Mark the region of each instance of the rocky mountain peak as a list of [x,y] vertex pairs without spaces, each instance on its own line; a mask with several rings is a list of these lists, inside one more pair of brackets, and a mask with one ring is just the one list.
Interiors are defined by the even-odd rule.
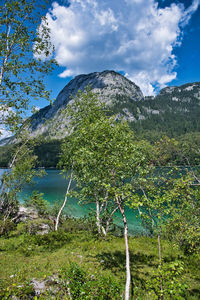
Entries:
[[87,74],[78,75],[67,84],[62,90],[59,94],[54,104],[56,108],[67,104],[70,100],[71,96],[73,96],[80,90],[84,91],[87,86],[90,86],[93,92],[97,93],[100,98],[108,103],[110,97],[114,97],[117,95],[124,95],[130,97],[130,101],[131,100],[135,101],[143,99],[143,95],[139,87],[129,80],[117,72],[113,71],[106,70],[106,71]]
[[[92,91],[103,101],[105,101],[107,105],[113,106],[122,101],[125,102],[133,102],[143,100],[143,95],[139,87],[135,84],[122,75],[114,71],[107,70],[102,72],[96,72],[88,74],[78,75],[73,79],[61,90],[52,106],[47,106],[35,114],[31,118],[31,125],[30,130],[32,135],[34,136],[42,134],[51,136],[55,134],[52,131],[52,124],[57,125],[57,131],[59,131],[60,137],[63,137],[65,128],[68,121],[60,119],[60,111],[68,104],[71,99],[71,97],[76,95],[79,90],[84,91],[87,86],[90,86]],[[51,123],[46,121],[51,120]]]
[[122,75],[113,71],[106,70],[106,71],[80,75],[71,80],[60,92],[52,106],[47,106],[32,116],[30,130],[32,136],[44,135],[50,138],[60,139],[69,134],[67,130],[69,121],[61,112],[71,100],[71,96],[75,96],[79,90],[84,91],[87,86],[91,87],[92,91],[96,93],[100,99],[106,103],[117,117],[126,119],[132,124],[133,128],[143,123],[150,124],[149,130],[153,123],[164,122],[170,118],[180,118],[187,119],[191,115],[197,114],[200,107],[200,82],[190,83],[180,86],[167,87],[161,90],[159,94],[155,97],[144,97],[139,87]]

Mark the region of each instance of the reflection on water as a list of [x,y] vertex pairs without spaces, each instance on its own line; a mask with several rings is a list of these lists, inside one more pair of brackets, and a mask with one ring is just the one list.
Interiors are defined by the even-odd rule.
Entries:
[[[52,204],[55,202],[60,202],[64,201],[65,194],[67,187],[67,180],[63,178],[63,177],[58,170],[46,170],[47,175],[41,178],[34,178],[34,184],[30,185],[26,185],[23,190],[19,195],[20,202],[29,197],[34,189],[38,191],[38,192],[43,193],[43,198]],[[69,198],[65,208],[65,213],[70,216],[77,217],[83,217],[87,215],[91,209],[94,209],[94,205],[90,204],[84,205],[80,205],[77,200],[79,199]],[[127,208],[126,210],[129,229],[129,232],[133,234],[133,233],[137,234],[138,233],[145,232],[143,227],[141,225],[139,218],[137,218],[137,214],[131,210]],[[114,221],[117,225],[121,226],[123,225],[120,213],[117,213]],[[5,170],[6,169],[0,169],[0,177]]]

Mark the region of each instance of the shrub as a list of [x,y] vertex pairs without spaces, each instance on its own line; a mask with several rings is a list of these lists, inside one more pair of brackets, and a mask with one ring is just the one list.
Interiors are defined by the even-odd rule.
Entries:
[[48,201],[47,201],[43,199],[43,194],[41,193],[36,192],[38,191],[33,191],[32,194],[29,199],[25,199],[25,204],[27,207],[31,207],[37,210],[37,211],[40,216],[44,216],[48,214],[50,209],[50,205],[49,205]]
[[0,220],[0,237],[1,235],[5,236],[8,236],[10,232],[14,230],[16,228],[16,224],[10,219],[9,218],[5,220],[1,219]]
[[[181,280],[184,268],[183,267],[183,263],[178,261],[174,261],[176,262],[162,264],[162,265],[158,267],[157,271],[154,272],[151,280],[147,281],[146,287],[148,294],[149,296],[150,294],[151,299],[177,299],[181,300],[181,299],[185,300],[185,292],[187,289],[187,285],[182,283]],[[162,290],[161,287],[161,283],[162,285]]]
[[6,286],[4,286],[0,285],[0,299],[5,299],[3,300],[12,299],[24,299],[22,300],[34,299],[35,292],[33,287],[30,282],[30,281],[25,280],[21,273],[11,276],[11,278],[9,282],[7,282]]
[[[35,235],[39,233],[43,234],[47,230],[49,230],[53,229],[53,222],[49,221],[51,220],[43,219],[33,219],[35,220],[30,220],[19,227],[17,228],[21,228],[21,232],[23,233],[27,233],[31,235]],[[46,227],[48,228],[44,228],[44,226]]]
[[53,250],[61,247],[71,240],[71,236],[67,233],[61,230],[60,230],[56,232],[51,232],[47,234],[41,235],[36,235],[33,237],[33,241],[35,245],[40,246],[48,250]]
[[62,247],[63,246],[72,239],[71,238],[67,233],[66,233],[62,231],[58,231],[56,232],[49,232],[48,234],[40,235],[33,235],[25,234],[23,240],[18,249],[21,252],[26,256],[34,255],[38,252],[47,251],[52,251]]
[[112,276],[102,276],[101,274],[97,275],[96,273],[91,275],[92,274],[87,274],[85,270],[83,270],[80,266],[75,263],[71,263],[67,270],[62,270],[60,274],[61,281],[64,288],[64,293],[69,296],[74,300],[83,299],[105,300],[118,299],[122,299],[122,289],[120,283]]

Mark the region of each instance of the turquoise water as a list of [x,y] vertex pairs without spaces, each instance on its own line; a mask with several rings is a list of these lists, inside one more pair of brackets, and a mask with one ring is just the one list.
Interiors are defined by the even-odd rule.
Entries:
[[[52,204],[56,202],[63,203],[64,199],[67,188],[68,181],[65,179],[63,177],[58,170],[46,170],[47,175],[41,178],[34,178],[34,185],[26,185],[23,190],[19,195],[19,200],[21,203],[25,199],[30,197],[32,191],[37,190],[38,192],[43,193],[43,198]],[[75,217],[82,217],[87,216],[90,210],[95,208],[93,204],[88,204],[80,205],[77,200],[79,199],[69,198],[66,205],[65,209],[65,213],[70,216]],[[137,213],[127,208],[126,207],[126,212],[128,223],[129,228],[129,232],[133,234],[141,233],[145,233],[145,231],[141,224],[140,220],[137,216]],[[116,213],[114,220],[114,223],[119,226],[123,226],[123,224],[120,213]],[[0,169],[0,176],[6,170]]]

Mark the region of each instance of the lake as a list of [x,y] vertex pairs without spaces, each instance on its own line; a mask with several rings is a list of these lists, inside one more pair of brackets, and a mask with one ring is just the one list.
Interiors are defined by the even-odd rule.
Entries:
[[[67,185],[68,181],[65,179],[63,177],[58,170],[48,169],[45,176],[41,178],[34,178],[34,185],[26,185],[23,190],[19,195],[19,201],[22,202],[31,195],[32,191],[36,190],[41,193],[43,193],[43,198],[53,205],[54,202],[58,202],[63,203],[65,195],[67,189]],[[93,204],[88,204],[80,205],[77,200],[79,199],[69,198],[66,205],[65,210],[65,214],[72,217],[82,217],[87,216],[90,210],[95,208]],[[134,212],[126,207],[126,212],[129,229],[130,234],[137,234],[146,233],[146,230],[142,226],[139,218],[138,217],[137,212]],[[122,227],[123,223],[119,212],[115,214],[114,222],[115,224]],[[0,169],[0,177],[5,170],[6,169]]]

